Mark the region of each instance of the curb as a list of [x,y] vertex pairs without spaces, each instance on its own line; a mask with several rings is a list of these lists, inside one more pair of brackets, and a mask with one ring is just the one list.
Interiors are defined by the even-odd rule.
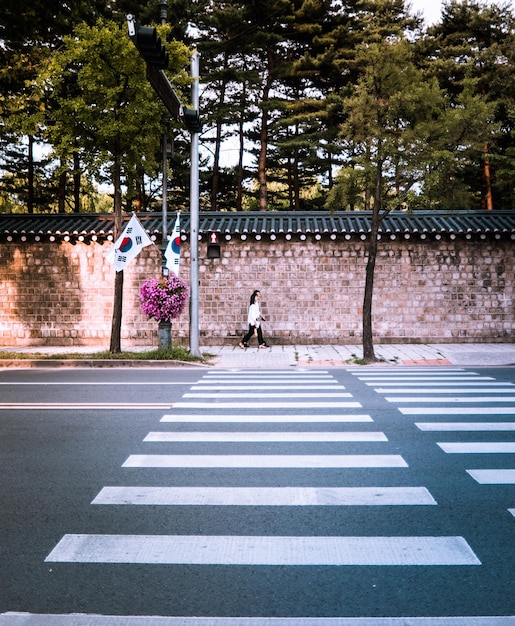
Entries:
[[163,368],[185,368],[190,367],[197,368],[206,368],[211,365],[196,362],[152,360],[131,360],[87,359],[67,359],[63,360],[53,359],[36,360],[26,359],[13,359],[9,360],[0,360],[0,369],[13,368],[61,368],[65,367],[72,368],[130,368],[145,367],[152,368],[156,367]]

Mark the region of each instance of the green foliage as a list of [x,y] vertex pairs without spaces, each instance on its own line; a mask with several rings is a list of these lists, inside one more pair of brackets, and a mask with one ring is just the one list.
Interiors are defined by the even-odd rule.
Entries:
[[33,352],[26,351],[18,352],[0,351],[0,360],[58,360],[71,361],[75,360],[84,361],[99,361],[104,360],[119,361],[123,360],[140,361],[167,361],[190,362],[204,362],[208,359],[210,355],[206,353],[203,357],[195,357],[184,347],[177,346],[169,349],[155,349],[140,351],[128,351],[113,353],[106,351],[92,353],[70,352],[57,353],[38,352],[36,348]]
[[[121,163],[123,178],[128,185],[130,180],[143,174],[156,175],[160,166],[160,156],[156,149],[161,140],[163,107],[145,77],[145,65],[130,40],[115,22],[100,21],[92,27],[82,24],[78,26],[73,36],[64,38],[64,48],[54,55],[39,76],[38,85],[48,104],[40,119],[45,129],[45,137],[65,164],[70,164],[76,155],[90,176],[101,182],[115,184],[112,167],[115,162]],[[187,59],[187,48],[175,42],[169,45],[173,71],[179,71]]]
[[327,208],[334,210],[343,207],[351,209],[362,208],[371,208],[371,198],[375,198],[373,205],[379,211],[386,211],[405,206],[410,191],[417,185],[423,185],[429,134],[440,123],[444,109],[443,94],[434,80],[428,82],[413,61],[412,44],[404,39],[391,39],[380,43],[373,43],[361,46],[356,56],[356,63],[361,67],[361,73],[353,92],[345,101],[345,112],[346,120],[341,127],[341,136],[350,156],[347,167],[342,170],[326,204]]
[[[425,31],[404,0],[287,0],[248,3],[244,0],[169,0],[169,25],[158,28],[169,49],[171,64],[169,78],[188,102],[189,49],[180,40],[198,45],[201,55],[201,115],[205,131],[201,134],[201,208],[231,210],[254,206],[273,210],[327,207],[355,209],[371,208],[378,163],[384,177],[380,202],[385,209],[408,203],[410,207],[469,208],[486,207],[489,195],[497,208],[513,206],[515,139],[515,32],[513,10],[504,3],[486,5],[482,0],[453,0],[444,4],[441,21]],[[142,209],[157,208],[160,196],[160,141],[164,108],[145,78],[145,66],[126,32],[125,13],[134,13],[140,22],[149,25],[159,17],[158,4],[124,0],[112,5],[99,2],[56,3],[26,0],[22,8],[7,0],[2,21],[4,47],[0,48],[0,210],[84,210],[94,204],[90,189],[82,193],[76,185],[113,183],[117,167],[127,208],[136,197]],[[189,208],[189,134],[173,123],[168,132],[174,139],[174,156],[170,163],[170,192],[178,207]],[[51,147],[49,159],[30,154],[28,145],[44,141]],[[58,185],[65,172],[76,187]],[[236,156],[228,162],[224,159],[226,147]],[[318,190],[306,198],[305,189]]]

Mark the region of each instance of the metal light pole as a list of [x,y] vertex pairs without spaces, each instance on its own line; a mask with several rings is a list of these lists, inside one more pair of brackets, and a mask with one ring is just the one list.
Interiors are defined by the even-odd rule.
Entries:
[[[167,223],[168,219],[167,210],[167,187],[168,183],[167,170],[168,161],[167,160],[167,133],[166,129],[168,120],[164,115],[163,118],[162,149],[162,276],[168,276],[168,270],[166,266],[166,259],[165,254],[167,246]],[[167,20],[167,0],[161,0],[160,5],[160,14],[161,24],[166,24]]]
[[167,23],[167,14],[168,4],[167,0],[160,0],[159,4],[160,10],[160,14],[161,24],[163,25]]
[[[199,220],[199,136],[197,131],[191,131],[191,138],[190,194],[190,308],[190,353],[194,356],[200,357],[199,338],[199,317],[198,312],[199,302],[198,293],[199,289],[198,266],[198,242]],[[192,97],[192,107],[198,111],[199,105],[199,58],[198,53],[195,49],[191,57]]]

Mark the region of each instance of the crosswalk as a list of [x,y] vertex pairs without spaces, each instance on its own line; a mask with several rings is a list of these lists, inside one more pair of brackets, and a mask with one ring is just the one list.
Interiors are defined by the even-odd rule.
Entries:
[[[489,376],[482,376],[475,372],[453,368],[433,370],[411,368],[401,373],[394,370],[374,370],[369,368],[356,373],[359,379],[385,397],[387,401],[397,406],[400,412],[409,417],[422,415],[435,416],[432,421],[414,423],[424,433],[459,433],[460,438],[467,434],[471,436],[475,433],[491,433],[498,437],[500,433],[506,433],[506,439],[482,441],[437,441],[436,445],[446,454],[484,455],[515,454],[515,441],[508,439],[509,433],[515,431],[515,384],[508,382],[500,382]],[[467,474],[480,484],[498,485],[515,484],[515,469],[507,467],[503,469],[466,469]],[[471,405],[466,407],[455,407],[456,403]],[[447,421],[450,416],[456,416],[457,421]],[[467,421],[473,416],[477,416],[478,421]],[[491,418],[491,421],[479,421],[483,418]],[[496,418],[507,416],[502,422]],[[420,406],[431,403],[430,407]]]
[[[148,444],[173,445],[174,451],[131,455],[122,463],[123,468],[142,471],[150,469],[272,470],[377,469],[388,471],[407,469],[408,465],[401,454],[385,451],[388,440],[384,433],[376,430],[356,431],[345,428],[353,420],[373,423],[371,417],[360,412],[362,405],[328,372],[221,372],[210,371],[175,403],[171,414],[164,415],[161,421],[168,426],[165,430],[149,432],[143,441]],[[480,561],[462,536],[294,537],[218,536],[82,535],[69,534],[64,537],[46,558],[47,562],[117,562],[234,564],[238,563],[280,565],[316,564],[323,565],[479,565]],[[254,506],[326,506],[387,505],[391,506],[436,505],[435,500],[424,486],[416,485],[386,488],[381,486],[345,488],[345,474],[341,474],[342,487],[324,487],[238,488],[228,485],[218,488],[199,485],[196,489],[167,487],[106,486],[93,501],[95,505],[138,502],[140,506],[160,503],[168,506],[181,505]],[[280,423],[286,416],[298,424],[305,421],[318,426],[317,430],[252,430],[248,425],[275,420]],[[331,450],[320,454],[306,450],[306,446],[319,443],[338,444],[338,453]],[[203,445],[202,453],[184,453],[179,446],[193,443]],[[218,420],[231,422],[232,431],[212,429]],[[289,444],[288,453],[272,453],[270,445]],[[268,443],[266,452],[255,453],[253,445]],[[213,452],[210,445],[225,443],[223,453]],[[251,447],[246,451],[232,452],[232,444]],[[327,430],[326,420],[340,425],[340,430]],[[367,452],[356,453],[355,446],[367,443]],[[295,454],[295,444],[302,444],[302,453]],[[279,409],[285,413],[276,415],[272,412]],[[346,445],[353,445],[352,451],[346,451]],[[184,423],[195,427],[184,430]],[[370,453],[370,445],[377,447]]]
[[[401,450],[393,449],[387,436],[362,404],[329,371],[307,370],[247,370],[207,371],[141,440],[146,453],[133,452],[121,464],[125,485],[105,485],[90,503],[95,507],[231,507],[231,516],[238,515],[238,507],[288,507],[292,518],[308,506],[317,509],[364,507],[380,512],[397,507],[439,508],[437,500],[424,484],[410,484],[410,467]],[[170,566],[365,567],[480,567],[483,563],[466,536],[433,532],[394,534],[382,532],[379,524],[376,533],[347,534],[340,523],[320,535],[284,534],[255,534],[252,528],[233,534],[161,534],[148,527],[148,534],[73,533],[65,534],[45,558],[46,563]],[[462,438],[469,434],[486,433],[509,434],[514,428],[515,386],[454,368],[436,370],[384,368],[365,368],[348,371],[407,417],[436,416],[430,421],[414,422],[422,437],[456,433]],[[509,454],[515,452],[513,441],[434,441],[442,454]],[[515,469],[481,468],[467,469],[467,475],[481,485],[515,484]],[[194,486],[179,484],[182,472],[194,470],[198,478]],[[324,618],[296,618],[291,624],[324,624]],[[330,624],[361,624],[360,619],[335,618]],[[295,475],[313,476],[312,484],[300,484]],[[237,617],[205,624],[238,624]],[[282,624],[281,618],[267,618],[266,625]],[[259,484],[262,471],[267,471],[267,483]],[[476,623],[475,618],[467,618],[467,625]],[[256,617],[241,623],[255,624]],[[372,485],[368,472],[375,472]],[[403,624],[419,623],[408,619]],[[380,619],[366,623],[381,624]]]

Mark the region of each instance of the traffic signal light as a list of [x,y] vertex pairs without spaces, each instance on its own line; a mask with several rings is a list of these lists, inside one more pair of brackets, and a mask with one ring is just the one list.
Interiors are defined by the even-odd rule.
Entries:
[[199,113],[197,109],[184,108],[183,115],[183,120],[186,127],[191,133],[200,133],[202,130],[202,124],[200,118]]
[[165,69],[168,67],[169,57],[161,41],[161,38],[157,36],[157,32],[155,27],[142,26],[136,23],[133,28],[128,32],[135,45],[149,66],[161,69]]
[[215,231],[211,231],[208,236],[207,249],[207,258],[209,259],[220,258],[220,244],[219,233]]

